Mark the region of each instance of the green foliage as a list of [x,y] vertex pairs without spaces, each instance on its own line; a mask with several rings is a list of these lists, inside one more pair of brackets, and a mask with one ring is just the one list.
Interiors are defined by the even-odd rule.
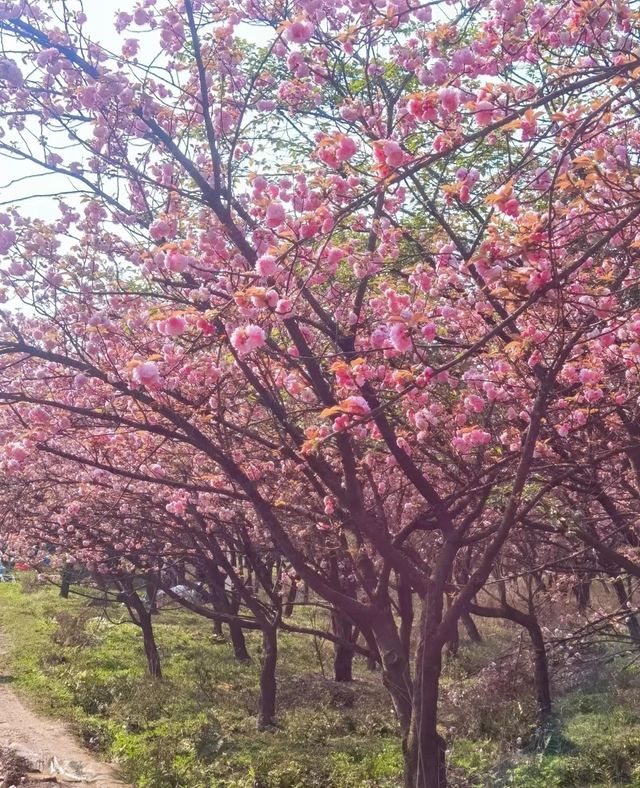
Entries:
[[21,592],[24,594],[33,593],[39,589],[40,585],[36,575],[31,572],[26,572],[20,574],[19,580]]
[[482,740],[458,739],[453,744],[449,756],[449,764],[454,778],[458,778],[459,782],[466,786],[484,786],[486,779],[499,757],[500,751],[499,744],[488,739]]
[[398,776],[402,770],[402,759],[400,747],[397,742],[388,742],[374,752],[357,747],[353,750],[337,753],[334,757],[335,766],[332,775],[335,784],[347,788],[358,788],[362,786],[396,786],[398,782]]
[[618,705],[621,700],[616,691],[630,680],[628,673],[609,676],[614,685],[607,688],[601,685],[602,692],[575,692],[564,698],[560,705],[560,712],[563,717],[562,735],[544,751],[512,769],[505,778],[489,785],[513,788],[539,788],[573,786],[577,788],[598,788],[640,784],[640,716],[634,707],[638,696],[627,697],[628,707]]
[[[229,644],[213,638],[208,623],[186,612],[166,610],[153,620],[165,675],[161,682],[148,679],[139,630],[121,620],[121,609],[90,606],[82,598],[59,599],[55,589],[6,585],[0,587],[0,628],[13,645],[5,671],[45,711],[69,718],[86,745],[119,763],[126,780],[141,788],[397,788],[401,783],[402,757],[395,719],[379,674],[368,674],[362,660],[356,660],[356,682],[342,686],[321,675],[312,641],[283,632],[280,640],[278,730],[271,732],[256,731],[260,637],[248,632],[248,647],[255,659],[248,665],[234,662]],[[535,708],[529,678],[517,682],[508,661],[495,658],[510,651],[512,630],[498,622],[482,622],[484,642],[476,646],[463,641],[459,657],[448,664],[443,681],[442,714],[450,746],[448,756],[452,788],[547,788],[640,785],[640,673],[614,663],[556,702],[556,724],[546,735],[535,737]],[[325,649],[325,667],[330,660],[331,648]]]
[[218,720],[212,714],[204,712],[185,719],[149,721],[134,735],[121,728],[116,733],[110,748],[111,755],[122,764],[125,776],[141,788],[169,788],[173,786],[192,786],[196,788],[204,788],[212,784],[210,776],[211,768],[225,743]]
[[146,675],[142,642],[138,628],[121,621],[121,609],[89,606],[80,598],[59,599],[54,589],[39,588],[24,596],[17,584],[0,589],[0,630],[12,636],[11,670],[18,684],[45,710],[69,718],[86,744],[118,763],[126,780],[143,788],[392,788],[401,770],[401,756],[394,717],[379,675],[367,675],[363,662],[357,664],[358,680],[354,687],[338,685],[320,675],[312,641],[283,633],[280,642],[278,713],[280,728],[271,734],[256,731],[260,638],[258,633],[247,633],[249,649],[255,659],[248,665],[234,662],[229,642],[215,640],[206,621],[183,611],[165,610],[153,621],[164,673],[162,681],[151,681]]

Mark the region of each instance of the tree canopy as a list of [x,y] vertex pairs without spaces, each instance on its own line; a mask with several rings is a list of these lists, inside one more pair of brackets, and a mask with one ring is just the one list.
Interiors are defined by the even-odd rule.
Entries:
[[[106,578],[161,575],[160,566],[181,562],[220,591],[217,604],[191,603],[205,615],[264,631],[266,688],[276,668],[277,631],[283,624],[282,583],[303,580],[337,617],[333,640],[344,645],[355,626],[392,696],[403,740],[406,787],[445,786],[445,743],[436,727],[442,651],[469,613],[509,616],[526,627],[545,656],[533,607],[519,612],[506,599],[489,610],[480,596],[485,584],[549,572],[638,576],[640,310],[638,267],[640,244],[639,12],[636,2],[328,0],[191,0],[130,2],[102,39],[88,32],[92,9],[72,0],[0,2],[0,155],[30,178],[34,194],[50,183],[50,215],[31,215],[29,196],[17,200],[8,186],[1,210],[0,436],[4,538],[36,558],[47,549]],[[271,724],[276,696],[263,698],[263,724]],[[235,559],[240,553],[256,577],[252,587]],[[540,692],[541,715],[549,714],[551,699]]]

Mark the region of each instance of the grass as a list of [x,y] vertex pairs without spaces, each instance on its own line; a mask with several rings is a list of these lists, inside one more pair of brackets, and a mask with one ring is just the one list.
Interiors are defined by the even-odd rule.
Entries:
[[[129,623],[118,623],[118,611],[90,608],[82,598],[59,599],[54,589],[44,588],[25,594],[18,584],[0,586],[0,628],[12,645],[3,670],[43,713],[55,714],[71,721],[87,745],[119,763],[124,777],[140,788],[342,788],[395,787],[402,762],[391,704],[377,674],[368,674],[363,662],[358,661],[354,686],[338,685],[322,676],[312,641],[283,633],[280,638],[278,731],[262,733],[256,731],[260,637],[247,633],[252,662],[244,666],[233,661],[229,644],[215,639],[207,622],[187,612],[165,610],[154,622],[165,678],[155,683],[145,676],[143,648],[138,630]],[[330,647],[323,646],[326,667],[330,665]]]
[[556,709],[557,720],[554,730],[549,733],[541,752],[523,757],[520,763],[509,771],[505,779],[496,781],[495,785],[517,788],[558,788],[573,786],[577,788],[613,788],[619,786],[640,786],[640,677],[637,668],[623,668],[614,664],[604,669],[597,678],[582,689],[571,692],[559,699]]
[[[117,607],[105,611],[76,596],[62,601],[51,587],[31,589],[26,594],[19,585],[0,585],[0,628],[11,645],[1,669],[40,711],[69,719],[86,744],[120,765],[124,778],[140,788],[394,788],[400,784],[401,755],[391,703],[378,675],[367,672],[364,660],[356,659],[354,685],[338,685],[322,675],[319,656],[330,676],[331,646],[284,633],[280,636],[278,730],[260,733],[255,730],[260,642],[256,633],[247,633],[252,662],[242,666],[233,660],[229,644],[215,639],[208,623],[184,610],[164,610],[154,623],[165,676],[160,683],[147,678],[140,634],[133,625],[120,621]],[[635,669],[624,670],[613,664],[578,689],[559,698],[555,726],[538,739],[537,751],[528,746],[535,728],[529,672],[520,664],[498,659],[516,638],[515,631],[496,622],[481,622],[485,642],[477,647],[463,641],[459,658],[448,665],[443,682],[442,728],[451,745],[449,755],[451,782],[455,788],[539,788],[640,785],[640,677]]]

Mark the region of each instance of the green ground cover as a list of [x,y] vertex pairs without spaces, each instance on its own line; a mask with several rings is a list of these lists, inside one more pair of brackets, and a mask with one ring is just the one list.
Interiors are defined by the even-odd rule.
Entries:
[[[331,682],[331,646],[282,633],[279,666],[279,729],[261,734],[255,729],[260,638],[248,632],[252,662],[245,666],[234,662],[228,643],[215,638],[207,621],[182,610],[164,610],[154,622],[165,674],[162,682],[147,679],[139,630],[122,620],[117,607],[104,610],[77,596],[62,601],[52,587],[35,588],[29,583],[0,586],[0,627],[9,646],[1,672],[42,712],[68,718],[87,745],[120,765],[124,777],[139,788],[390,788],[399,784],[401,757],[392,707],[378,675],[367,671],[363,660],[356,660],[356,681],[349,686]],[[492,622],[481,622],[485,643],[474,647],[463,641],[459,657],[447,666],[442,716],[446,735],[452,743],[449,759],[453,786],[531,787],[640,785],[640,677],[633,666],[622,669],[613,663],[558,700],[555,729],[536,734],[530,686],[493,670],[488,679],[478,670],[504,651],[517,634]]]

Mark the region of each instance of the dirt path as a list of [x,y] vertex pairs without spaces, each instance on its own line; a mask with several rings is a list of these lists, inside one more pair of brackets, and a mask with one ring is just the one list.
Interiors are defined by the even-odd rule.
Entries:
[[[11,676],[0,676],[0,745],[5,763],[0,762],[0,785],[11,785],[11,781],[7,782],[7,770],[6,760],[12,760],[11,753],[15,754],[15,760],[29,764],[27,782],[17,783],[21,785],[56,784],[66,786],[92,786],[96,788],[126,788],[125,783],[119,781],[114,767],[97,760],[77,742],[65,724],[56,720],[41,718],[28,708],[11,687]],[[0,659],[7,650],[7,637],[0,633]],[[45,774],[52,782],[46,780]]]

